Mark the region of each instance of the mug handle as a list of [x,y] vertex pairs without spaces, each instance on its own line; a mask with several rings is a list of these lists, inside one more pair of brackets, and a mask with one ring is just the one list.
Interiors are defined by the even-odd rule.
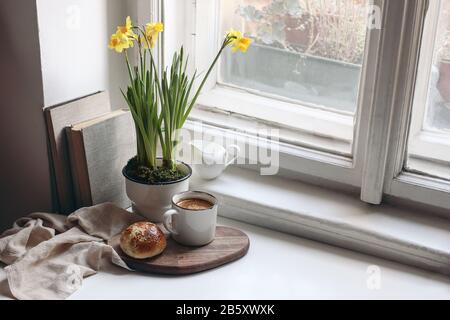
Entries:
[[239,146],[234,144],[229,146],[228,146],[226,150],[227,154],[227,159],[229,155],[228,149],[232,149],[235,150],[235,156],[231,159],[227,161],[226,162],[226,166],[228,166],[235,161],[238,157],[241,150]]
[[164,213],[163,218],[163,223],[166,229],[172,234],[178,235],[178,232],[172,228],[172,216],[179,213],[174,209],[170,209]]

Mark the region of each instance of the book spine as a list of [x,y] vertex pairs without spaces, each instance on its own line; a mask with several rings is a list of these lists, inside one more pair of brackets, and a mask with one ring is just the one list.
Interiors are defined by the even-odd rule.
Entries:
[[92,205],[92,201],[87,164],[83,139],[83,130],[75,130],[71,127],[66,127],[66,134],[68,142],[69,150],[70,164],[75,195],[76,208],[78,208]]

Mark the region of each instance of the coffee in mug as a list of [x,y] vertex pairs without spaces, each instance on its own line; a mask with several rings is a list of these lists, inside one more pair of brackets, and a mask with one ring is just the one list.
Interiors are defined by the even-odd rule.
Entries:
[[164,227],[170,232],[173,239],[181,244],[189,246],[198,246],[205,245],[214,240],[216,227],[218,200],[212,195],[204,192],[196,191],[187,191],[172,196],[172,208],[165,213],[163,217]]
[[189,210],[202,210],[209,209],[213,207],[213,204],[207,200],[195,198],[188,198],[190,199],[185,199],[178,202],[177,205],[182,208]]

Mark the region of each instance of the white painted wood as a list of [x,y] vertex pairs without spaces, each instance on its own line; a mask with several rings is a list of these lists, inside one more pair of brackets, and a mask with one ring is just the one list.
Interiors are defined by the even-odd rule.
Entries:
[[450,149],[449,134],[430,128],[424,128],[424,120],[428,106],[429,89],[431,74],[431,70],[435,56],[436,34],[438,30],[439,18],[442,7],[442,1],[431,2],[426,15],[423,32],[422,43],[420,47],[420,57],[417,69],[417,79],[415,83],[414,100],[412,104],[411,115],[411,124],[409,132],[408,145],[408,156],[416,159],[421,159],[421,162],[429,161],[428,167],[430,167],[450,164]]
[[[450,185],[447,181],[422,175],[406,172],[404,172],[390,182],[389,195],[403,199],[409,200],[413,203],[418,203],[428,205],[440,209],[439,214],[450,218]],[[434,210],[432,207],[430,211]]]
[[285,126],[280,126],[270,121],[265,121],[258,119],[247,117],[237,114],[228,112],[220,108],[215,108],[209,107],[203,108],[202,105],[197,105],[191,113],[190,118],[193,121],[201,121],[202,123],[231,130],[242,131],[245,129],[246,133],[257,132],[258,128],[272,129],[277,130],[277,134],[279,141],[284,143],[307,148],[317,151],[324,152],[334,155],[345,157],[351,162],[351,145],[349,141],[334,139],[328,137],[324,137],[318,134],[316,135]]
[[[299,172],[308,176],[317,177],[325,181],[313,181],[324,186],[330,186],[328,180],[337,181],[341,184],[353,187],[359,187],[360,177],[353,167],[352,160],[346,157],[331,154],[327,152],[323,152],[312,149],[285,143],[271,145],[278,154],[280,167],[289,172]],[[264,145],[268,145],[263,137],[256,137],[249,131],[248,133],[237,130],[232,130],[228,128],[219,128],[216,124],[210,125],[203,123],[200,131],[195,121],[188,121],[185,126],[196,139],[199,137],[193,134],[203,134],[207,137],[214,137],[220,141],[231,141],[239,145],[242,150],[238,159],[238,164],[248,168],[250,164],[258,164],[258,159],[250,158],[247,151],[259,146],[262,150],[261,152],[265,153]]]
[[[358,106],[354,121],[352,151],[354,166],[359,178],[359,186],[361,186],[362,180],[362,172],[364,168],[367,139],[371,117],[371,107],[373,103],[375,89],[377,84],[377,71],[380,66],[378,62],[381,56],[382,30],[376,29],[367,29],[366,40],[366,44],[362,72],[360,82],[360,92],[358,98]],[[368,3],[379,8],[382,14],[385,10],[385,0],[373,0]]]
[[411,118],[410,135],[413,136],[420,134],[423,129],[424,118],[426,113],[429,90],[429,86],[435,50],[436,38],[435,36],[438,29],[439,16],[442,5],[440,0],[436,1],[431,1],[428,8],[423,26],[423,35],[420,47],[418,49],[420,52],[420,58],[418,64],[417,77],[414,95],[414,100],[412,108],[414,111]]
[[[417,68],[418,46],[421,40],[423,16],[429,0],[410,1],[402,0],[396,1],[374,0],[373,4],[381,8],[384,19],[382,31],[374,29],[368,32],[365,60],[361,80],[358,112],[355,121],[351,150],[341,142],[349,140],[348,123],[340,122],[342,131],[336,130],[334,126],[330,126],[330,136],[339,137],[338,132],[344,132],[342,141],[331,139],[325,143],[315,132],[306,139],[308,131],[300,130],[295,134],[287,129],[286,135],[281,134],[280,155],[282,169],[309,176],[336,182],[348,186],[361,187],[361,200],[376,204],[380,203],[383,193],[399,197],[414,185],[408,184],[403,191],[399,191],[403,179],[396,179],[403,169],[407,138],[411,115],[410,108],[403,107],[412,102]],[[183,21],[184,34],[177,34],[175,42],[185,44],[195,59],[198,71],[204,70],[216,51],[218,43],[218,1],[196,0],[184,2],[182,6],[177,7],[172,0],[167,0],[166,5],[172,4],[172,12]],[[201,97],[192,118],[226,130],[246,127],[249,122],[257,123],[251,114],[243,114],[248,106],[243,104],[250,99],[256,103],[259,99],[266,98],[280,107],[283,103],[269,97],[260,97],[253,99],[255,95],[249,95],[247,99],[235,99],[246,94],[235,89],[236,95],[217,96],[213,94],[226,89],[213,85],[217,78],[214,72],[206,89]],[[412,188],[418,192],[431,192],[425,189],[426,181]],[[409,198],[423,199],[425,203],[434,204],[414,192]],[[325,154],[332,148],[337,155]],[[440,199],[439,204],[445,204],[446,197]],[[296,121],[300,123],[312,124],[312,121]],[[322,116],[317,117],[316,122],[327,118]],[[347,159],[338,158],[345,155]],[[450,210],[450,202],[446,207]]]
[[395,96],[399,89],[399,84],[396,80],[399,75],[399,68],[401,60],[401,44],[406,33],[407,24],[406,17],[407,1],[387,1],[382,11],[383,13],[381,54],[378,61],[376,87],[373,93],[374,98],[370,110],[370,119],[368,125],[368,133],[365,154],[364,167],[362,175],[361,200],[374,204],[380,204],[382,199],[385,171],[387,161],[390,133],[390,128],[392,113],[394,108]]
[[[136,272],[130,272],[117,268],[112,272],[102,272],[84,280],[81,289],[73,294],[69,299],[178,299],[182,300],[203,299],[361,299],[450,299],[450,286],[447,277],[426,272],[374,257],[353,252],[238,222],[230,219],[219,218],[219,223],[240,229],[249,235],[251,243],[248,254],[242,259],[217,269],[184,277],[164,277],[149,274],[143,275]],[[371,266],[380,272],[380,287],[368,287]]]
[[450,143],[449,134],[444,132],[427,130],[425,131],[421,131],[416,135],[412,135],[412,130],[410,136],[408,147],[408,151],[409,157],[424,159],[429,161],[431,166],[436,163],[440,163],[445,165],[450,166]]
[[208,191],[219,197],[221,204],[220,215],[277,230],[362,252],[450,275],[450,220],[437,217],[432,218],[424,212],[407,209],[399,209],[388,205],[370,206],[360,201],[357,197],[323,189],[306,184],[272,176],[261,176],[255,172],[231,167],[218,179],[211,181],[200,180],[195,174],[191,182],[191,189]]
[[[284,169],[310,175],[317,174],[325,179],[355,186],[360,186],[367,132],[365,128],[369,118],[367,105],[371,104],[373,89],[375,85],[375,69],[378,65],[375,62],[379,54],[380,38],[380,31],[375,29],[368,32],[367,37],[367,48],[361,82],[361,89],[356,125],[353,125],[353,119],[347,115],[341,114],[334,114],[315,108],[287,108],[290,102],[270,97],[260,96],[234,88],[229,88],[208,85],[212,90],[203,92],[199,99],[200,112],[194,111],[193,119],[204,121],[222,128],[232,129],[231,123],[240,123],[246,115],[249,121],[256,123],[256,118],[262,118],[265,125],[269,122],[274,122],[278,116],[292,120],[292,127],[278,126],[289,130],[298,129],[298,134],[286,133],[283,142],[301,146],[302,152],[292,152],[281,162]],[[198,70],[203,70],[202,66],[213,54],[211,43],[218,43],[217,35],[218,27],[218,14],[214,14],[217,6],[216,1],[199,0],[193,4],[197,18],[190,18],[185,21],[195,27],[195,46],[194,50]],[[345,166],[339,164],[335,167],[330,164],[334,161],[326,161],[322,164],[321,159],[326,158],[323,153],[330,150],[334,153],[347,157]],[[376,0],[373,4],[383,7],[384,0]],[[348,161],[355,156],[355,160],[348,167]],[[263,112],[270,117],[264,121]],[[308,154],[307,158],[301,158],[300,154]],[[320,113],[314,118],[310,113]],[[327,127],[321,131],[317,127]],[[301,113],[308,115],[306,119]],[[313,149],[310,153],[306,148]],[[224,96],[224,91],[229,92]],[[309,126],[309,130],[303,126]],[[217,76],[213,75],[211,80]],[[314,156],[320,153],[319,157]],[[303,139],[299,139],[300,134]]]
[[407,164],[405,167],[405,171],[409,173],[413,173],[428,177],[433,177],[440,180],[444,183],[450,183],[450,166],[448,162],[432,161],[426,158],[422,158],[413,156],[410,156]]
[[[219,218],[219,224],[230,226],[243,230],[249,236],[251,243],[249,252],[244,258],[220,268],[184,277],[165,277],[149,274],[144,275],[138,272],[132,272],[116,267],[108,271],[101,271],[97,274],[84,279],[81,288],[68,299],[79,300],[111,299],[115,300],[142,299],[156,300],[161,299],[177,299],[182,300],[201,299],[251,299],[384,299],[450,299],[450,285],[448,277],[434,274],[374,257],[346,250],[224,218]],[[371,287],[367,285],[371,275],[369,267],[378,268],[380,275],[380,287]],[[0,291],[0,299],[9,299],[9,293]],[[4,272],[0,267],[0,282],[4,281]]]
[[390,136],[389,156],[385,175],[384,192],[389,193],[391,182],[402,172],[404,168],[410,123],[412,109],[410,109],[415,98],[414,94],[419,56],[424,23],[424,19],[428,1],[424,0],[423,1],[415,2],[408,12],[410,21],[409,25],[410,31],[404,39],[401,70],[400,77],[397,81],[403,84],[396,98],[395,106],[392,116],[392,121],[390,125],[391,137]]
[[[388,195],[441,209],[447,212],[450,208],[450,185],[447,181],[435,178],[422,174],[404,172],[405,168],[405,160],[409,135],[410,122],[413,105],[418,107],[415,103],[426,103],[426,97],[422,96],[424,86],[428,87],[429,66],[420,64],[418,57],[422,56],[430,64],[432,57],[419,55],[421,46],[422,50],[429,51],[429,37],[425,37],[422,43],[422,33],[428,30],[432,30],[433,22],[438,16],[436,9],[438,4],[424,0],[412,3],[413,7],[410,14],[413,15],[410,19],[413,23],[410,28],[411,32],[405,44],[403,58],[404,64],[402,74],[407,75],[399,80],[404,83],[404,90],[398,95],[391,125],[391,134],[388,164],[385,177],[384,192]],[[413,139],[411,152],[413,156],[422,158],[428,156],[437,160],[444,154],[446,142],[440,143],[443,138],[422,131],[422,121],[412,121],[411,133],[416,135]],[[424,20],[427,12],[428,20]]]
[[[299,132],[299,138],[292,143],[302,145],[308,144],[311,148],[326,149],[330,152],[345,155],[351,158],[354,120],[352,115],[340,114],[327,110],[322,110],[300,106],[296,103],[281,101],[274,103],[274,99],[253,94],[243,91],[224,86],[218,86],[199,96],[195,118],[199,120],[213,120],[212,116],[217,114],[217,110],[221,110],[232,118],[241,118],[248,117],[252,123],[257,121],[271,127],[295,131]],[[215,121],[218,126],[226,125],[230,121],[217,118]]]

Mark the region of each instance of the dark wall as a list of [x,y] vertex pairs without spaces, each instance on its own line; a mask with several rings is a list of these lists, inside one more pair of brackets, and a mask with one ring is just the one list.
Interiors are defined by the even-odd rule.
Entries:
[[37,21],[36,1],[24,0],[0,0],[0,28],[1,32],[0,53],[0,222],[0,232],[9,227],[16,218],[35,211],[48,211],[52,210],[51,185],[46,140],[46,131],[42,108],[44,104],[40,57],[38,26]]

